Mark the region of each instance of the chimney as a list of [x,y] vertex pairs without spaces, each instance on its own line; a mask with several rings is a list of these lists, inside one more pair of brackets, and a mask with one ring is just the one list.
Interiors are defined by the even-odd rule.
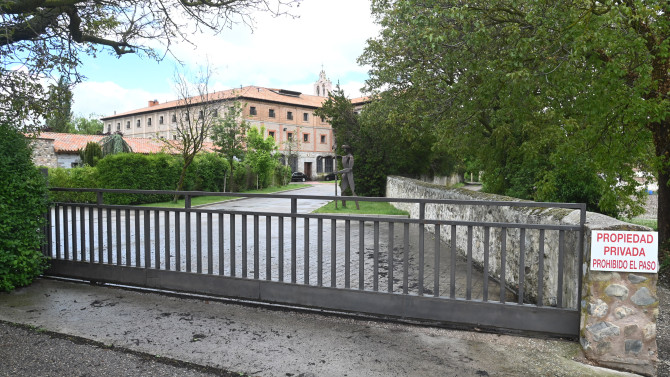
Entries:
[[148,107],[152,107],[157,105],[160,103],[155,99],[153,100],[149,100],[148,103]]

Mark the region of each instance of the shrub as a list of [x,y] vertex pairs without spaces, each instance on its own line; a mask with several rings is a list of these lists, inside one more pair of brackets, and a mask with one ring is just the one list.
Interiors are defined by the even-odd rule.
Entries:
[[235,161],[232,163],[236,166],[234,168],[233,179],[233,183],[232,190],[239,192],[247,190],[253,184],[255,187],[255,176],[252,180],[250,167],[242,162]]
[[95,142],[88,142],[83,150],[80,150],[80,157],[83,163],[84,164],[89,166],[94,167],[97,163],[102,157],[102,150],[99,144]]
[[[101,187],[98,178],[97,169],[89,166],[68,169],[62,168],[49,169],[49,177],[48,179],[50,187],[77,188],[96,188]],[[51,201],[63,202],[86,203],[96,203],[96,194],[91,192],[57,192],[51,191],[50,195]]]
[[6,124],[0,124],[0,291],[10,291],[17,287],[24,286],[30,284],[34,278],[43,272],[46,266],[46,258],[41,254],[40,249],[44,240],[42,230],[45,224],[45,215],[48,209],[46,184],[44,177],[32,162],[30,145],[24,136]]
[[227,160],[215,153],[203,153],[197,155],[188,170],[184,187],[185,190],[221,192],[224,190],[224,183],[226,183],[226,176],[229,170],[229,166]]
[[[180,174],[180,167],[176,157],[165,154],[146,155],[131,153],[122,153],[107,156],[98,162],[97,166],[100,188],[147,190],[174,190]],[[122,194],[104,194],[105,203],[125,205],[158,202],[171,200],[172,196],[168,195]]]

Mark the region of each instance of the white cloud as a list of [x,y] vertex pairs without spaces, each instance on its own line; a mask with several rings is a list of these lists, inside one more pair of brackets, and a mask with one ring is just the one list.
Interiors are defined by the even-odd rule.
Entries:
[[90,117],[91,114],[108,116],[118,112],[123,112],[146,106],[151,99],[158,99],[163,102],[162,98],[167,99],[175,96],[171,93],[151,93],[147,91],[138,89],[126,89],[111,81],[105,82],[84,82],[76,86],[73,91],[74,98],[73,113],[78,116]]

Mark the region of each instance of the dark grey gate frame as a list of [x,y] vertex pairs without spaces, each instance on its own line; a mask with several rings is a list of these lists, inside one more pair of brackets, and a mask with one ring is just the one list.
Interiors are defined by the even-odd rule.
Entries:
[[[129,190],[51,188],[55,192],[96,192],[96,204],[54,203],[53,214],[48,215],[47,245],[44,252],[52,258],[49,275],[102,282],[299,306],[412,319],[435,321],[475,327],[573,337],[578,336],[580,315],[579,298],[576,308],[567,308],[561,301],[563,266],[559,257],[559,307],[523,303],[523,284],[519,283],[519,301],[514,303],[506,302],[502,294],[499,302],[489,301],[485,295],[483,300],[457,298],[454,294],[454,266],[451,267],[451,291],[449,297],[439,296],[439,289],[431,296],[424,295],[423,241],[419,245],[419,293],[408,292],[407,249],[407,230],[410,224],[417,224],[422,235],[426,225],[473,227],[536,229],[578,232],[580,241],[577,260],[581,265],[584,239],[585,204],[517,202],[503,202],[356,197],[361,201],[417,203],[422,218],[414,219],[297,213],[297,200],[341,200],[345,197],[289,195]],[[208,241],[204,248],[210,264],[214,253],[212,249],[213,231],[210,226],[205,237],[201,232],[201,221],[197,221],[196,266],[192,269],[189,252],[186,271],[179,271],[181,264],[175,262],[175,269],[160,269],[160,244],[151,245],[150,237],[139,237],[152,234],[152,225],[146,215],[142,224],[134,222],[135,254],[130,250],[131,232],[128,214],[138,215],[164,212],[169,221],[169,213],[188,213],[185,233],[187,245],[191,244],[191,212],[199,219],[205,214],[209,225],[213,216],[242,217],[242,253],[245,263],[242,277],[236,276],[234,264],[229,275],[214,275],[211,266],[202,274],[203,236]],[[352,222],[373,222],[377,236],[380,223],[405,224],[403,292],[395,292],[391,284],[386,292],[378,288],[379,238],[374,239],[374,287],[372,291],[357,287],[349,287],[350,247],[349,235]],[[449,221],[424,218],[426,204],[449,204],[576,209],[580,211],[580,225],[551,225]],[[280,281],[259,278],[258,221],[260,217],[290,219],[291,231],[291,279],[285,283],[283,267],[283,219],[279,224]],[[337,288],[333,282],[329,288],[322,280],[322,225],[327,221],[345,220],[347,233],[346,256],[346,288]],[[291,213],[228,211],[191,208],[190,197],[203,195],[268,198],[291,201]],[[315,284],[297,284],[296,257],[297,249],[296,224],[301,218],[309,228],[310,220],[315,220],[319,227],[317,258],[319,279]],[[103,205],[103,194],[182,194],[186,199],[186,209]],[[316,252],[310,249],[309,232],[305,232],[304,258],[309,259]],[[253,252],[254,276],[246,275],[247,252]],[[247,215],[254,217],[253,240],[247,231]],[[175,216],[175,238],[181,237],[180,216]],[[116,213],[116,239],[112,239],[112,213]],[[581,266],[576,267],[579,293],[582,285]],[[160,234],[158,216],[154,216],[153,233]],[[229,249],[235,250],[238,245],[232,230]],[[127,250],[121,250],[121,233],[125,233]],[[140,247],[154,253],[144,253],[144,261],[140,260]],[[171,252],[168,239],[165,258],[169,258]],[[122,213],[127,215],[123,227],[119,218]],[[107,218],[105,233],[103,221],[94,221],[95,216],[99,219]],[[272,273],[270,263],[266,258],[266,272]],[[68,229],[68,213],[72,214],[72,226]],[[235,219],[229,222],[230,230],[236,229]],[[309,276],[309,264],[305,263],[305,276]],[[452,246],[450,258],[455,258],[456,250]],[[79,230],[76,225],[77,211],[80,219]],[[173,226],[166,220],[164,230]],[[337,247],[332,237],[331,251]],[[230,262],[234,263],[238,255],[234,253]],[[222,239],[223,224],[217,236]],[[271,229],[266,221],[268,239]],[[468,282],[472,263],[469,259]],[[125,256],[125,264],[121,265],[121,256]],[[540,269],[540,282],[544,272]],[[362,237],[359,247],[364,247]],[[439,256],[436,260],[439,269]]]

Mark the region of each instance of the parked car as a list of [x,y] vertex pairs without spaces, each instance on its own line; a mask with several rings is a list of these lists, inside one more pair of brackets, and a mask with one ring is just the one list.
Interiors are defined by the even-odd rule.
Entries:
[[293,172],[292,175],[291,181],[296,182],[296,181],[300,181],[305,182],[308,178],[304,173],[300,172]]
[[328,173],[324,178],[325,181],[331,181],[336,179],[336,174],[334,173]]

